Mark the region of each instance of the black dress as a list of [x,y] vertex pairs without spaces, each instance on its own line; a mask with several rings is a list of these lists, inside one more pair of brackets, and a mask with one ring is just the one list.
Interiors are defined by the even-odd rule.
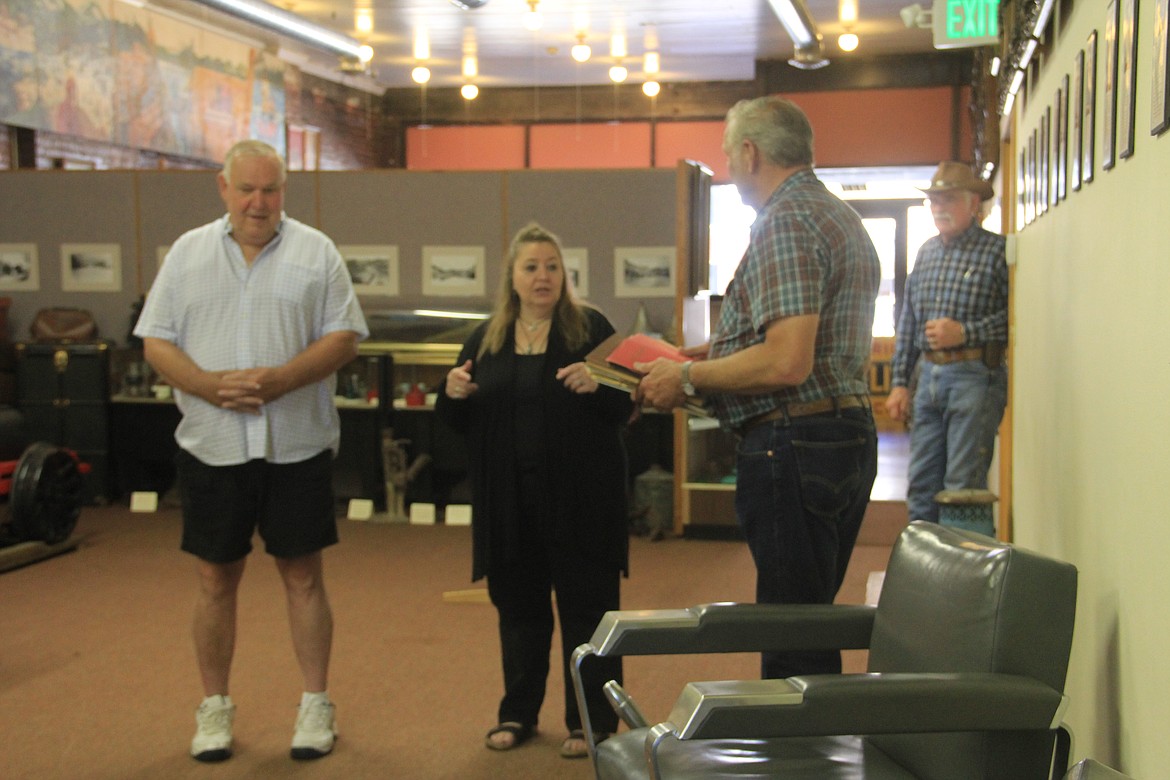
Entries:
[[[615,331],[602,314],[587,307],[590,339],[579,349],[570,351],[554,328],[544,355],[517,355],[511,331],[499,353],[476,358],[487,324],[481,325],[463,347],[457,365],[473,360],[472,377],[480,389],[466,400],[452,400],[440,386],[435,412],[467,438],[472,493],[473,581],[486,576],[492,600],[499,611],[505,687],[498,719],[535,726],[544,693],[552,631],[551,590],[556,590],[562,637],[562,666],[565,675],[566,725],[571,731],[581,726],[568,671],[568,657],[576,646],[588,640],[605,611],[620,608],[619,581],[628,568],[627,467],[621,432],[634,406],[626,393],[603,386],[591,394],[574,394],[555,378],[557,369],[582,360],[589,351]],[[620,659],[595,659],[586,670],[588,707],[595,730],[616,731],[616,717],[601,695],[601,684],[610,679],[621,679]]]

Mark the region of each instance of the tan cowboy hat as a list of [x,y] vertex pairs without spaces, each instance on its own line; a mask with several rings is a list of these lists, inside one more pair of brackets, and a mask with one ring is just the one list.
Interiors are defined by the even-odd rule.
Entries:
[[941,162],[932,177],[930,187],[921,189],[927,193],[960,189],[978,194],[982,200],[989,200],[994,194],[992,186],[987,182],[975,176],[971,168],[965,164],[958,162]]

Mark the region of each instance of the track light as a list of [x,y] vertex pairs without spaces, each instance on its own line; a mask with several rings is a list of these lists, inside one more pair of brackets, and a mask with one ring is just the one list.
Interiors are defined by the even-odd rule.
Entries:
[[796,49],[809,49],[819,44],[819,37],[813,20],[803,0],[769,0],[770,5],[789,35],[794,44]]
[[362,42],[312,23],[295,14],[259,0],[196,0],[202,4],[245,20],[274,32],[288,36],[346,57],[361,60]]
[[900,16],[906,28],[930,28],[932,25],[932,10],[923,8],[920,3],[914,3],[899,10]]

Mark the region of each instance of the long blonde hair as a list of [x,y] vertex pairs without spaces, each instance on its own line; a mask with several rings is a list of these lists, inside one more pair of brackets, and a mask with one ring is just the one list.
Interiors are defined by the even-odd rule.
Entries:
[[[535,222],[531,222],[516,232],[504,261],[503,272],[493,311],[477,356],[481,357],[488,352],[496,355],[504,346],[509,332],[519,315],[520,301],[513,288],[513,271],[516,259],[525,245],[536,243],[548,243],[554,247],[563,267],[563,251],[559,238]],[[581,304],[576,300],[567,270],[562,275],[560,295],[553,312],[553,326],[562,336],[570,352],[587,344],[589,334],[588,319]]]

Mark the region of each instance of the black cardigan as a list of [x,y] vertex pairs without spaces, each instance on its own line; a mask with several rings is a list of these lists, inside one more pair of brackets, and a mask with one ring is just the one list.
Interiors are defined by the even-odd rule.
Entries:
[[[615,331],[601,312],[585,307],[590,333],[587,345],[570,353],[559,331],[551,330],[541,378],[544,419],[544,452],[547,464],[546,482],[555,544],[553,565],[628,572],[627,463],[621,432],[634,407],[627,393],[603,386],[591,394],[572,394],[554,375],[559,368],[581,360],[594,347]],[[473,581],[490,574],[493,569],[514,562],[518,552],[517,527],[517,482],[514,431],[515,344],[511,329],[500,352],[475,359],[487,326],[484,322],[463,345],[457,365],[473,360],[472,376],[480,389],[466,400],[452,400],[445,395],[445,382],[439,387],[435,412],[456,431],[466,435],[473,500]]]

